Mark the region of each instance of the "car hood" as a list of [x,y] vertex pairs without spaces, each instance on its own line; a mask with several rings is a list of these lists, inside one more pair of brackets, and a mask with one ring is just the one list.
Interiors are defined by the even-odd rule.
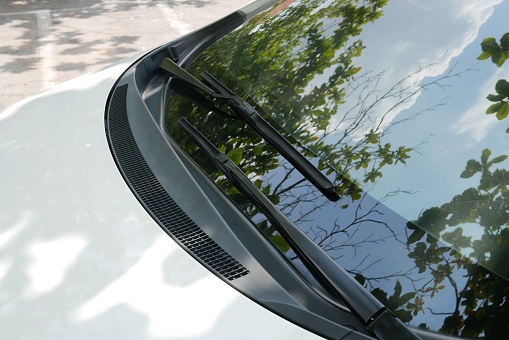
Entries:
[[316,336],[268,311],[241,294],[204,268],[162,231],[130,191],[113,160],[105,134],[104,123],[104,110],[110,90],[122,73],[136,60],[135,56],[104,69],[81,77],[17,104],[0,112],[0,187],[2,191],[0,217],[0,334],[3,339],[80,338],[121,339],[200,338],[242,339],[269,338],[311,339]]

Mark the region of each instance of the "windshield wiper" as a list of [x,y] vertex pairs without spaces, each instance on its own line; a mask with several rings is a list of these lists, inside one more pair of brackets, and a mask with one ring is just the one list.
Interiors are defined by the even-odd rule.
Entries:
[[208,110],[216,113],[224,117],[224,118],[241,120],[241,118],[236,115],[230,114],[216,107],[214,103],[210,100],[197,91],[195,87],[190,85],[188,82],[184,81],[179,78],[175,77],[170,81],[169,86],[174,92],[182,96],[200,106]]
[[219,94],[232,96],[232,98],[222,98],[241,118],[263,138],[271,145],[317,188],[331,201],[336,201],[340,198],[334,189],[334,185],[313,165],[280,134],[268,122],[264,120],[254,108],[231,91],[227,87],[204,70],[201,75],[210,87],[211,87]]
[[161,63],[160,67],[179,79],[183,80],[213,97],[222,99],[260,136],[270,144],[325,196],[332,201],[337,201],[340,197],[335,191],[334,186],[331,181],[312,164],[294,147],[266,121],[260,116],[254,108],[238,96],[228,89],[221,83],[209,74],[203,71],[201,75],[205,80],[213,89],[204,84],[174,62],[169,58],[165,58]]
[[221,152],[185,119],[181,118],[178,122],[187,134],[237,188],[260,209],[290,245],[296,254],[317,281],[345,303],[354,314],[381,340],[396,339],[421,339],[412,332],[382,304],[340,266],[303,232],[267,198],[225,154]]

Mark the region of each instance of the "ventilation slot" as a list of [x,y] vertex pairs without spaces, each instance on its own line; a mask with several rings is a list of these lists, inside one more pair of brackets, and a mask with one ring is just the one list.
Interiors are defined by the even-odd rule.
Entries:
[[234,259],[191,220],[165,191],[148,166],[140,152],[132,134],[127,116],[126,104],[127,84],[117,88],[112,96],[107,123],[107,130],[109,134],[111,145],[119,166],[124,173],[127,181],[146,207],[167,231],[172,235],[186,248],[209,266],[228,280],[233,280],[249,273],[247,269]]

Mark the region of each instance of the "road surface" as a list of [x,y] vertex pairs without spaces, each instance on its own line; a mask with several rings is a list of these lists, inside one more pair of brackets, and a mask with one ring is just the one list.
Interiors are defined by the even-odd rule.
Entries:
[[125,0],[0,0],[0,76],[0,110],[26,97],[51,88],[58,84],[83,74],[100,68],[125,57],[144,51],[197,29],[230,13],[250,2],[250,0],[177,0],[171,1]]

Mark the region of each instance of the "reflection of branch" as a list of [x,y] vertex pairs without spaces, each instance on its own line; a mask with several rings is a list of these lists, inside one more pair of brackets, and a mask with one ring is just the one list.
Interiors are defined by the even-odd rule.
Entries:
[[[398,190],[389,193],[380,199],[371,207],[367,210],[363,209],[363,205],[366,194],[364,194],[357,204],[352,221],[343,227],[338,223],[338,219],[335,220],[333,228],[329,231],[319,226],[314,227],[319,231],[314,233],[312,239],[326,251],[329,252],[335,249],[342,247],[358,245],[362,243],[368,242],[368,237],[364,241],[353,244],[348,243],[363,224],[367,223],[371,226],[379,224],[383,226],[392,234],[392,238],[401,244],[403,242],[399,240],[396,234],[387,223],[378,219],[374,218],[374,214],[383,216],[384,214],[377,209],[385,200],[400,193],[412,194],[409,192]],[[339,245],[334,245],[337,240],[333,238],[339,234],[345,234],[348,238]],[[357,228],[351,236],[349,233],[349,229],[355,226]],[[386,237],[378,240],[380,242],[390,237]],[[369,240],[372,244],[376,242],[373,240]]]
[[278,193],[279,188],[289,179],[291,174],[295,169],[296,168],[291,168],[289,171],[285,164],[281,164],[280,166],[284,167],[285,171],[285,175],[284,177],[276,186],[273,190],[273,195],[277,195]]
[[[326,143],[333,140],[331,147],[337,151],[328,158],[324,155],[328,162],[337,163],[336,167],[347,177],[348,172],[357,165],[349,157],[333,157],[345,151],[349,154],[369,153],[370,172],[374,173],[381,168],[384,157],[376,152],[382,144],[369,142],[365,133],[371,129],[370,136],[377,136],[378,140],[397,125],[412,119],[445,104],[444,100],[418,112],[398,120],[392,120],[399,111],[422,91],[432,86],[445,87],[444,80],[459,76],[472,69],[470,68],[456,72],[454,66],[438,78],[421,84],[422,75],[425,70],[445,62],[449,54],[444,54],[440,59],[421,68],[393,84],[388,90],[381,94],[378,89],[383,78],[388,71],[387,69],[375,74],[372,70],[356,77],[356,81],[350,82],[345,88],[346,97],[356,95],[357,99],[351,101],[354,105],[342,111],[340,119],[334,124],[330,124],[319,138],[319,142]],[[388,103],[389,107],[385,109],[381,115],[376,112],[383,103]],[[336,107],[329,109],[335,112]],[[419,147],[424,141],[414,147]],[[366,175],[371,173],[367,170]]]
[[[374,277],[368,277],[364,276],[365,279],[367,280],[376,281],[383,280],[387,280],[394,277],[405,277],[415,268],[412,268],[404,272],[398,271],[394,273],[382,276]],[[351,272],[356,274],[357,272],[353,270],[353,271]],[[359,273],[363,272],[362,271],[362,270],[358,272]]]
[[282,195],[289,191],[298,187],[298,185],[303,183],[306,182],[306,179],[304,178],[296,182],[282,190],[278,192],[274,192],[274,195]]
[[[351,271],[352,272],[356,271],[357,267],[358,269],[370,255],[368,255],[370,254],[366,255],[356,267],[352,268],[349,272]],[[381,258],[373,262],[366,267],[360,270],[359,272],[363,272],[369,268],[373,265],[381,261],[382,260]]]
[[[455,281],[452,277],[450,272],[448,272],[448,273],[444,275],[448,280],[454,289],[456,301],[454,314],[455,313],[459,312],[459,308],[461,300],[461,297],[458,290],[457,285]],[[450,263],[446,257],[442,254],[441,256],[444,261],[445,261],[447,268],[451,268],[451,267]]]
[[451,315],[454,313],[448,312],[434,312],[431,308],[427,307],[427,308],[430,312],[431,314],[436,315]]
[[403,272],[399,271],[389,274],[383,276],[371,277],[367,277],[362,274],[365,269],[359,270],[349,270],[348,272],[352,275],[356,275],[358,274],[363,276],[370,288],[371,289],[372,289],[376,286],[371,282],[385,281],[389,281],[391,279],[401,277],[399,278],[404,278],[410,281],[414,287],[415,282],[422,280],[423,279],[415,279],[411,276],[411,272],[416,268],[414,267],[411,268]]

